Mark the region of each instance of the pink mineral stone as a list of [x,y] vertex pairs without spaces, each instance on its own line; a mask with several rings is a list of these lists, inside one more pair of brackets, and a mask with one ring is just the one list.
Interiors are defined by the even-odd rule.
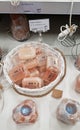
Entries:
[[31,46],[26,46],[28,47],[21,48],[19,49],[18,54],[20,59],[26,60],[31,59],[36,57],[36,53],[35,49]]
[[12,117],[16,124],[32,124],[36,122],[38,117],[38,113],[36,103],[32,100],[28,100],[30,99],[26,100],[22,102],[13,109]]
[[22,81],[22,87],[27,88],[33,89],[36,88],[41,88],[43,85],[43,80],[41,78],[37,77],[31,77],[27,78],[24,78]]

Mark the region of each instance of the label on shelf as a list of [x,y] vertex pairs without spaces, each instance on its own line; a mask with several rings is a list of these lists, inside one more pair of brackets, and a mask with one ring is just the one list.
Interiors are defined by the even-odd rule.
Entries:
[[29,25],[30,31],[35,32],[45,32],[49,30],[50,29],[49,20],[50,19],[39,19],[35,20],[29,20]]
[[39,6],[43,5],[38,3],[33,2],[35,3],[31,2],[22,2],[21,5],[22,3],[23,12],[26,13],[41,13],[41,7]]

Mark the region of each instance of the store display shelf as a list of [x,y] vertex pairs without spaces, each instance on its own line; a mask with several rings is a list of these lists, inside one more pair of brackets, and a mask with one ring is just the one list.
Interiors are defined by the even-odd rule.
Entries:
[[[42,97],[33,97],[24,96],[16,92],[8,82],[2,74],[0,77],[0,83],[3,85],[4,91],[2,91],[2,95],[3,101],[0,100],[0,104],[2,109],[2,111],[0,111],[0,130],[47,130],[77,130],[75,129],[80,130],[80,122],[77,123],[73,126],[67,125],[57,120],[56,115],[57,106],[63,98],[68,98],[73,99],[80,102],[80,94],[75,91],[75,85],[74,83],[77,76],[80,72],[80,71],[78,71],[74,64],[75,62],[75,60],[71,53],[72,47],[66,47],[61,44],[61,42],[59,42],[57,38],[59,31],[58,33],[46,32],[47,33],[42,33],[42,42],[48,44],[53,48],[56,48],[60,50],[61,51],[65,58],[66,64],[66,71],[64,79],[56,86],[57,89],[62,90],[63,93],[61,98],[59,99],[52,97],[52,91],[46,95]],[[19,5],[17,6],[12,6],[11,4],[11,0],[0,0],[0,12],[1,14],[4,13],[12,13],[31,14],[69,14],[72,0],[50,0],[48,3],[48,0],[19,0],[21,1]],[[36,101],[37,104],[39,117],[37,121],[34,125],[18,125],[13,121],[12,116],[13,109],[20,103],[24,100],[27,100],[25,99],[30,99]],[[3,19],[3,15],[1,15],[0,23],[0,47],[3,51],[5,56],[9,52],[14,48],[19,45],[25,44],[25,43],[33,41],[39,41],[40,39],[39,34],[37,33],[31,33],[30,31],[30,35],[29,39],[23,42],[16,41],[12,36],[12,35],[9,28],[7,22],[7,18],[3,23],[2,17]],[[80,2],[79,2],[76,0],[75,1],[73,9],[73,14],[80,14]],[[79,33],[78,33],[76,42],[78,43],[80,42],[80,38]],[[78,48],[80,46],[77,46],[78,50],[80,53],[80,48]],[[4,25],[7,24],[7,25],[8,26]],[[1,96],[0,98],[1,100]],[[3,106],[2,104],[3,102]]]
[[[70,53],[70,48],[63,47],[57,40],[57,34],[55,34],[47,33],[43,35],[43,41],[52,46],[56,47],[64,53],[62,54],[68,55],[64,57],[66,58],[66,60],[67,70],[66,75],[62,82],[58,85],[57,84],[57,88],[62,90],[63,91],[63,95],[61,99],[58,99],[52,98],[52,92],[47,95],[43,97],[37,98],[33,98],[37,103],[38,107],[39,114],[39,118],[37,123],[31,126],[18,126],[17,123],[16,125],[12,119],[12,112],[14,107],[21,102],[26,99],[33,99],[31,98],[26,96],[23,96],[14,91],[10,85],[6,82],[5,81],[3,77],[2,83],[4,84],[4,90],[5,90],[3,94],[4,96],[4,105],[3,110],[0,114],[0,129],[7,130],[26,130],[26,129],[31,130],[45,130],[43,129],[50,130],[54,130],[52,129],[59,130],[71,130],[71,129],[75,130],[75,129],[79,130],[80,129],[80,125],[78,122],[73,128],[73,126],[69,126],[64,124],[60,122],[56,119],[56,115],[55,113],[58,105],[63,98],[70,98],[74,99],[78,101],[80,101],[80,95],[75,92],[74,87],[74,82],[76,77],[79,73],[79,71],[75,68],[74,64],[74,60]],[[6,33],[2,32],[4,33],[0,33],[0,46],[4,49],[8,49],[8,51],[9,51],[15,47],[20,44],[26,43],[30,41],[38,41],[38,35],[36,34],[30,36],[30,39],[22,43],[23,42],[19,42],[12,38],[9,34],[5,32]]]
[[[71,2],[73,1],[69,0],[65,0],[67,1],[61,0],[49,0],[51,1],[45,0],[38,0],[40,1],[34,0],[35,1],[31,0],[30,1],[28,0],[19,0],[19,4],[18,6],[14,6],[11,4],[11,0],[0,0],[0,13],[18,13],[33,14],[69,14],[70,12]],[[74,2],[73,13],[74,14],[80,14],[80,7],[79,9],[80,5],[80,2],[75,0]]]

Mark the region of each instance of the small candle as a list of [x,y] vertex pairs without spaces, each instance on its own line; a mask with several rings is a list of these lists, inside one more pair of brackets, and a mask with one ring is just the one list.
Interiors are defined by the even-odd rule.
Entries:
[[32,110],[29,106],[22,106],[21,109],[21,114],[25,116],[31,115],[29,114],[33,111]]
[[75,114],[77,110],[76,106],[75,105],[75,104],[68,103],[66,106],[66,111],[70,114]]

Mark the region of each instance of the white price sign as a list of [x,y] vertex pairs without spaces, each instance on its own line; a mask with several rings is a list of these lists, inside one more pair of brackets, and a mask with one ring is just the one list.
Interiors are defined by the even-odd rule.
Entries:
[[40,19],[36,20],[29,20],[29,25],[30,31],[35,32],[45,32],[49,30],[50,29],[49,20],[50,19]]

